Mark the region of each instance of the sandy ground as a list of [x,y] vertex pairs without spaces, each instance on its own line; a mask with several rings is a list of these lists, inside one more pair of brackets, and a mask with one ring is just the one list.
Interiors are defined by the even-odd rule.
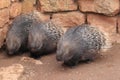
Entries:
[[102,54],[101,58],[98,59],[93,62],[89,63],[81,63],[78,65],[74,67],[70,67],[62,66],[62,64],[61,62],[57,62],[56,59],[55,54],[52,54],[44,56],[37,60],[38,61],[42,62],[39,64],[34,63],[34,61],[25,61],[21,59],[24,57],[28,57],[28,54],[19,55],[11,57],[7,56],[5,52],[3,51],[0,52],[0,68],[3,67],[3,68],[6,67],[10,66],[14,64],[20,64],[24,67],[24,71],[17,80],[120,80],[120,45],[115,45],[111,50],[105,53],[102,53]]

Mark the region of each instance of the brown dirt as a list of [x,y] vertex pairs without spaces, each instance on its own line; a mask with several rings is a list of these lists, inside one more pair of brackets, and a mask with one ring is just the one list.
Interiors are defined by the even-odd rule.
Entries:
[[3,51],[1,51],[0,56],[0,67],[4,67],[9,66],[16,63],[19,63],[23,65],[26,71],[21,76],[18,80],[120,80],[120,49],[120,45],[115,45],[111,50],[105,53],[102,53],[102,54],[101,58],[98,59],[93,62],[89,63],[81,63],[78,65],[74,67],[70,67],[62,66],[62,63],[56,61],[55,54],[46,55],[39,59],[43,64],[38,65],[34,63],[30,62],[27,62],[21,61],[21,58],[25,56],[29,56],[27,54],[16,56],[11,57],[4,55],[7,54]]

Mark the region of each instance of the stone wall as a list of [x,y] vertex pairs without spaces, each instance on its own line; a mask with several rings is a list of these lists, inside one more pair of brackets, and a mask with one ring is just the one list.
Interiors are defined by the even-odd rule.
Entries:
[[42,13],[40,15],[43,21],[45,21],[51,19],[55,19],[55,22],[59,24],[60,25],[64,26],[65,28],[69,28],[75,26],[75,25],[79,25],[84,23],[88,23],[92,25],[96,26],[99,28],[104,30],[109,33],[112,39],[113,43],[118,42],[116,43],[120,43],[120,15],[119,17],[120,9],[120,0],[0,0],[0,48],[4,43],[5,37],[6,39],[6,34],[9,28],[9,25],[16,16],[21,14],[23,13],[27,13],[32,11],[36,9]]

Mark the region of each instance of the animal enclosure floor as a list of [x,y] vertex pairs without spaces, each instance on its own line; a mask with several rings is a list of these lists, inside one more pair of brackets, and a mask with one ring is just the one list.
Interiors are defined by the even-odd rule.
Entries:
[[[55,54],[52,54],[44,56],[39,59],[35,60],[42,62],[39,64],[34,63],[34,61],[34,59],[30,59],[32,60],[28,61],[22,60],[23,57],[28,57],[28,55],[27,53],[22,55],[13,56],[13,57],[6,56],[6,53],[3,51],[0,52],[0,69],[2,66],[2,68],[6,67],[5,68],[14,64],[21,64],[24,68],[24,72],[16,79],[19,80],[120,80],[120,45],[116,44],[111,50],[106,52],[107,53],[102,53],[102,54],[101,58],[98,59],[93,62],[87,63],[81,63],[78,65],[74,67],[70,67],[62,66],[62,64],[61,62],[57,62],[56,59]],[[9,75],[4,75],[7,76]],[[2,75],[1,73],[0,75]],[[10,80],[9,78],[8,80]]]

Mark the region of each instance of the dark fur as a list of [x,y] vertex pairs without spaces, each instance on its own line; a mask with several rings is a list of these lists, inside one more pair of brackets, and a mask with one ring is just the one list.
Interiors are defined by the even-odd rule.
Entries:
[[27,46],[28,32],[29,30],[33,21],[35,20],[30,17],[32,16],[26,15],[20,15],[16,17],[12,23],[10,27],[11,27],[8,32],[7,34],[6,41],[7,53],[10,55],[18,53],[19,51],[23,51],[27,49],[27,48],[26,44]]
[[70,66],[73,66],[79,63],[80,61],[93,60],[98,56],[96,55],[100,55],[98,53],[103,45],[104,45],[105,39],[103,34],[97,29],[88,25],[82,24],[84,25],[82,25],[75,27],[71,28],[63,35],[58,44],[57,51],[57,55],[56,57],[58,61],[62,61],[66,64]]
[[28,43],[29,49],[31,53],[31,56],[35,58],[39,58],[40,56],[45,54],[48,53],[54,52],[56,49],[58,40],[59,40],[62,34],[63,33],[61,29],[50,21],[48,22],[40,24],[42,23],[35,23],[33,24],[37,27],[33,27],[30,31],[29,34]]

